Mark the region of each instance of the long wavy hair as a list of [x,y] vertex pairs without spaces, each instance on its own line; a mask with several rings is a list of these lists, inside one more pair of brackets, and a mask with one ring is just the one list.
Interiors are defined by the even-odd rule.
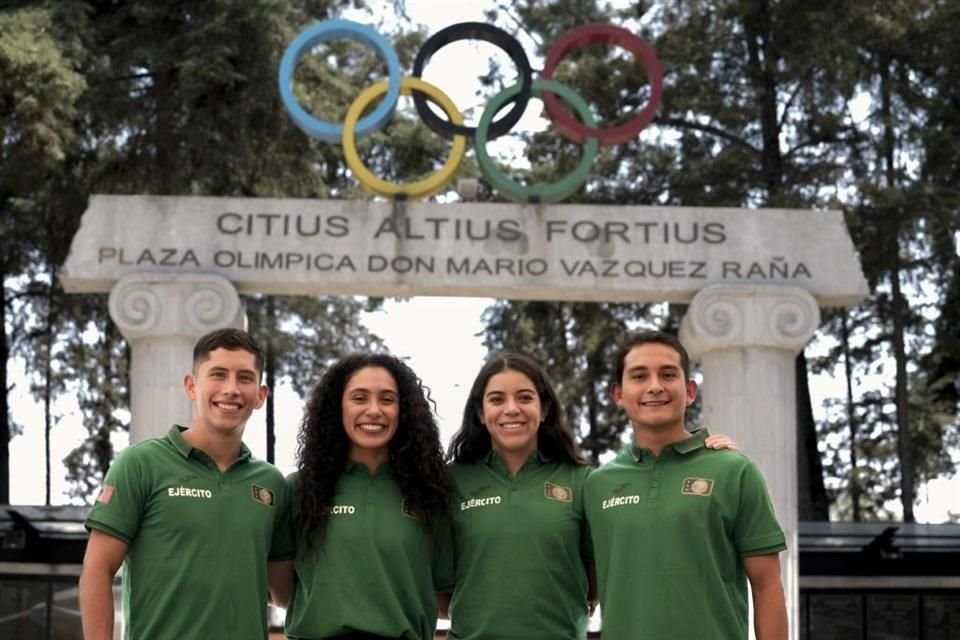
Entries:
[[474,463],[484,458],[492,449],[491,438],[482,418],[483,412],[483,396],[489,379],[496,374],[510,370],[523,374],[532,381],[540,400],[543,421],[537,432],[538,451],[551,460],[582,464],[588,464],[579,451],[560,405],[559,399],[545,371],[536,361],[525,355],[509,352],[503,352],[492,355],[476,376],[465,405],[461,426],[451,439],[448,455],[449,460],[460,463]]
[[297,525],[309,548],[321,543],[328,514],[334,502],[337,483],[348,462],[349,442],[342,423],[342,397],[348,382],[358,370],[368,367],[379,367],[387,370],[397,384],[399,408],[398,427],[388,446],[391,470],[400,487],[406,509],[423,521],[430,534],[434,536],[443,529],[449,516],[451,481],[444,462],[438,427],[431,407],[432,399],[419,378],[403,361],[391,355],[362,353],[344,357],[328,369],[312,390],[299,431],[297,453],[299,512]]

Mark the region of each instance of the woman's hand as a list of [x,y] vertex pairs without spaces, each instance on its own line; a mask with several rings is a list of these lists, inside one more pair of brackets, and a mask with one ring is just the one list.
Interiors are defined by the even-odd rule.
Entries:
[[723,434],[709,435],[705,441],[705,447],[713,449],[728,449],[734,451],[740,451],[735,441],[731,438]]

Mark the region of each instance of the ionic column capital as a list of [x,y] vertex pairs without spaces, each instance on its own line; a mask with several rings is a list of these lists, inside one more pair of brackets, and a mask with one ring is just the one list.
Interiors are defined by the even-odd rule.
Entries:
[[126,338],[131,339],[165,336],[194,338],[214,329],[226,326],[243,326],[244,318],[239,297],[230,280],[214,274],[186,274],[134,273],[125,276],[116,282],[109,295],[109,310],[111,317]]
[[695,359],[710,351],[732,348],[759,347],[779,349],[795,354],[802,350],[818,328],[820,321],[819,305],[811,294],[802,288],[774,285],[712,285],[703,289],[695,295],[681,324],[680,339]]

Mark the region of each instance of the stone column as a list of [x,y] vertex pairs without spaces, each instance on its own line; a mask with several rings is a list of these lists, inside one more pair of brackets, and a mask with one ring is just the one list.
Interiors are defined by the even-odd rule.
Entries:
[[786,532],[788,549],[781,557],[783,578],[791,629],[790,638],[797,637],[798,569],[797,531],[798,513],[797,484],[797,433],[794,359],[818,329],[820,318],[819,306],[811,294],[801,288],[772,285],[713,285],[703,289],[694,298],[681,324],[680,338],[694,359],[702,365],[702,423],[714,433],[728,434],[737,441],[742,451],[757,463],[764,475],[780,522]]
[[197,338],[211,330],[228,326],[244,328],[246,321],[237,292],[230,281],[220,276],[208,274],[133,273],[118,280],[109,295],[109,309],[111,317],[131,346],[130,378],[131,406],[130,443],[165,434],[173,423],[189,425],[192,420],[192,404],[184,392],[183,377],[191,371],[193,346]]

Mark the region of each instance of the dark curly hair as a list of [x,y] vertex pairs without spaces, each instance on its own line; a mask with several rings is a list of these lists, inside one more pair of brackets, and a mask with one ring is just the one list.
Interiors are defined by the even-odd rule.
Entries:
[[299,505],[298,527],[309,548],[322,540],[327,514],[334,501],[337,483],[348,462],[349,441],[342,424],[342,397],[349,380],[358,371],[367,367],[379,367],[387,370],[397,384],[399,407],[398,427],[388,446],[391,470],[398,483],[407,508],[422,519],[430,534],[435,537],[444,528],[449,517],[450,499],[452,483],[444,462],[438,427],[431,406],[429,391],[409,366],[393,355],[362,353],[344,357],[327,370],[311,392],[298,436],[297,456]]
[[570,428],[567,424],[557,395],[546,373],[536,361],[522,354],[505,352],[492,355],[479,372],[472,386],[464,409],[461,427],[451,439],[448,455],[449,460],[460,463],[474,463],[485,457],[491,450],[491,438],[482,420],[484,391],[490,378],[499,373],[510,370],[523,374],[533,382],[538,395],[543,413],[543,421],[537,432],[538,450],[550,460],[571,462],[577,464],[588,464],[579,452]]

